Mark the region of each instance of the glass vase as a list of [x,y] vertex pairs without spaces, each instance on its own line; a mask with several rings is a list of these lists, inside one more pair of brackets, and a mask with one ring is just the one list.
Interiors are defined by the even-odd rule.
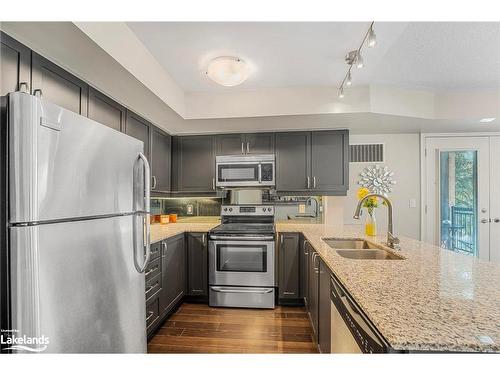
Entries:
[[367,219],[365,225],[365,231],[366,235],[371,236],[376,236],[377,234],[377,224],[375,216],[375,215],[372,211],[367,217]]

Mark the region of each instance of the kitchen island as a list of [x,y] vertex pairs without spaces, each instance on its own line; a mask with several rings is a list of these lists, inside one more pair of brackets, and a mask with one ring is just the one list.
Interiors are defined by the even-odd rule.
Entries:
[[[409,238],[401,237],[401,250],[396,250],[405,260],[364,260],[343,258],[321,239],[329,237],[352,238],[364,238],[379,245],[385,243],[385,236],[369,237],[362,234],[362,227],[357,225],[331,226],[312,224],[277,222],[276,227],[278,232],[291,232],[302,233],[331,271],[341,282],[393,349],[408,351],[500,352],[500,265],[459,254]],[[211,221],[206,223],[182,223],[163,225],[151,225],[151,242],[159,241],[183,232],[200,232],[209,230],[219,223]]]

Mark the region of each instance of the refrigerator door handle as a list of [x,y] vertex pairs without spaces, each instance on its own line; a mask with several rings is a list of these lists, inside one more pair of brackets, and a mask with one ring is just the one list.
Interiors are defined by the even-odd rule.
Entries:
[[[135,252],[134,257],[134,261],[136,269],[139,273],[143,273],[148,266],[151,254],[150,245],[150,196],[151,180],[150,167],[147,158],[141,153],[139,153],[139,160],[141,160],[144,166],[143,184],[144,188],[143,194],[144,202],[144,211],[140,213],[136,213],[136,215],[140,215],[142,220],[143,234],[143,239],[145,246],[146,253],[144,262],[142,266],[137,265],[137,232],[136,234],[137,228],[136,224],[133,226],[134,238],[134,248]],[[134,207],[135,210],[138,207]],[[140,252],[143,254],[143,251]]]

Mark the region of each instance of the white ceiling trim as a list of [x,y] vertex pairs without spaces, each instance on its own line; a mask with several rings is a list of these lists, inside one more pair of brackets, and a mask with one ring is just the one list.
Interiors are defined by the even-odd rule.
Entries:
[[74,24],[97,44],[169,106],[181,116],[185,113],[185,107],[184,92],[170,75],[158,62],[149,51],[129,28],[125,22],[74,22]]
[[315,88],[271,89],[251,91],[243,91],[231,93],[208,93],[200,92],[186,93],[186,114],[185,119],[199,119],[301,115],[324,114],[357,113],[368,112],[426,119],[471,119],[487,117],[500,117],[500,89],[494,90],[481,90],[462,92],[438,92],[419,90],[414,90],[375,85],[371,85],[349,89],[343,99],[338,98],[336,88]]

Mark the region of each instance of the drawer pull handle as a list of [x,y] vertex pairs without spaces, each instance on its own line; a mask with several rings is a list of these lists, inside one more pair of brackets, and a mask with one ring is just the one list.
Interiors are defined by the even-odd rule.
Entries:
[[147,271],[145,275],[147,276],[158,269],[159,267],[157,264],[155,267]]
[[159,284],[158,280],[157,282],[146,289],[146,294],[149,292],[158,285],[159,285]]
[[146,320],[149,320],[154,314],[154,312],[152,311],[148,311],[149,315],[147,316]]

